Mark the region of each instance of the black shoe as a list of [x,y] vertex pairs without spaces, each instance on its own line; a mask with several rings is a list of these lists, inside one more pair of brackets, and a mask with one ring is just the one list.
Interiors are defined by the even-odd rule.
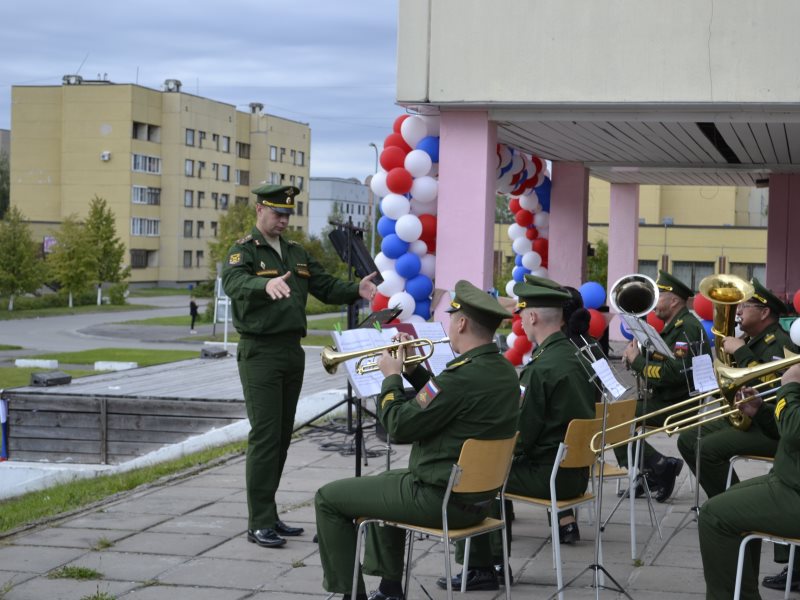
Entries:
[[577,522],[572,522],[564,525],[559,525],[559,538],[561,544],[573,544],[581,540]]
[[[466,591],[493,590],[498,590],[499,586],[494,568],[472,568],[467,571],[467,578]],[[453,590],[461,590],[463,570],[459,575],[452,577],[451,581]],[[442,589],[447,589],[447,581],[445,577],[442,577],[437,580],[437,585]]]
[[[494,565],[494,571],[499,585],[505,585],[504,571],[502,562],[499,564]],[[509,581],[512,585],[514,581],[513,574],[509,564]]]
[[[778,574],[770,576],[765,576],[762,580],[762,585],[767,588],[781,590],[785,590],[788,573],[788,567],[784,567],[782,571]],[[792,581],[790,589],[794,591],[800,590],[800,573],[798,573],[798,569],[794,569],[792,576]]]
[[299,536],[304,532],[304,528],[290,526],[278,519],[275,523],[274,529],[279,535],[292,537],[293,536]]
[[278,547],[286,544],[286,540],[278,535],[274,529],[264,529],[254,530],[250,529],[247,533],[247,540],[262,547]]
[[654,490],[653,495],[657,502],[662,503],[666,501],[673,493],[677,477],[681,472],[684,462],[683,460],[671,457],[665,458],[667,464],[662,472],[658,476],[658,488]]
[[396,596],[393,595],[391,596],[385,594],[379,590],[371,591],[368,596],[368,600],[404,600],[404,595]]

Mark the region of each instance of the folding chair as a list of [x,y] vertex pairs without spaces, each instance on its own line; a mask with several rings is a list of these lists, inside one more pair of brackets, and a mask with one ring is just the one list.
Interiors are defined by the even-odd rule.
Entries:
[[[468,439],[463,443],[458,463],[453,466],[442,504],[442,529],[383,519],[365,518],[358,519],[359,526],[357,536],[356,557],[353,574],[352,597],[356,598],[362,544],[368,524],[397,527],[407,531],[406,568],[404,590],[408,599],[415,532],[441,540],[445,545],[445,570],[448,598],[452,600],[451,552],[449,544],[466,539],[465,556],[463,570],[467,571],[471,537],[501,529],[503,541],[503,561],[505,576],[506,599],[510,600],[510,586],[505,505],[505,488],[510,468],[517,436],[500,440],[484,440]],[[457,529],[449,528],[447,508],[451,493],[478,493],[498,490],[501,508],[501,519],[488,517],[472,527]],[[463,577],[461,592],[465,591],[467,578]]]
[[790,547],[786,586],[784,592],[784,599],[788,599],[791,590],[795,549],[800,543],[800,539],[796,538],[792,538],[757,532],[750,532],[745,536],[740,544],[737,566],[735,585],[734,600],[739,600],[741,593],[741,582],[746,545],[754,539],[760,539],[764,541],[789,545]]
[[[560,590],[563,586],[563,579],[559,533],[558,512],[577,507],[594,501],[595,495],[591,491],[570,499],[556,500],[556,490],[555,485],[557,473],[560,468],[589,468],[595,463],[596,455],[590,448],[590,442],[594,434],[598,432],[602,425],[602,419],[573,419],[568,426],[566,435],[564,440],[559,446],[550,477],[550,498],[539,498],[509,493],[504,494],[507,499],[524,503],[544,509],[550,513],[551,535],[557,579],[557,585]],[[563,599],[563,592],[559,591],[559,599]]]
[[729,467],[727,476],[725,489],[728,489],[731,485],[734,467],[735,463],[739,461],[755,461],[768,463],[772,464],[774,461],[774,457],[770,457],[753,455],[734,455],[729,460]]

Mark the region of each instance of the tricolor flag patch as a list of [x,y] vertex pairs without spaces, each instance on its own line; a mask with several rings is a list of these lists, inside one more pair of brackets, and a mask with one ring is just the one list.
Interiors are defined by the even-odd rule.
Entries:
[[688,342],[679,342],[674,343],[673,351],[674,355],[678,358],[683,358],[688,355]]
[[434,398],[439,394],[440,390],[432,378],[418,393],[416,396],[416,401],[422,409],[426,409]]

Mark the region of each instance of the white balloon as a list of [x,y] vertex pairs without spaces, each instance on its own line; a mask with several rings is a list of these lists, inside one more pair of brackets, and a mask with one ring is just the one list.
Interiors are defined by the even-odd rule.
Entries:
[[538,199],[535,195],[531,194],[532,195],[524,195],[520,197],[519,201],[520,207],[524,209],[534,213],[539,211],[534,210],[539,204]]
[[392,308],[397,307],[402,307],[402,312],[397,316],[401,321],[413,315],[416,305],[414,298],[408,293],[403,290],[392,295],[389,300],[388,306]]
[[427,214],[436,215],[438,211],[436,202],[424,203],[417,202],[412,200],[410,214],[417,215]]
[[376,266],[381,274],[385,271],[394,271],[396,259],[391,259],[389,258],[381,252],[378,252],[374,259]]
[[534,224],[538,229],[545,228],[549,228],[549,220],[550,216],[548,212],[542,211],[535,214],[534,220]]
[[532,271],[537,269],[541,266],[542,260],[542,256],[537,252],[532,250],[525,253],[522,257],[522,265],[526,268]]
[[396,221],[395,228],[395,232],[401,240],[408,242],[413,242],[419,239],[422,232],[422,224],[418,217],[412,214],[407,214],[402,216]]
[[421,257],[421,264],[420,273],[426,276],[432,280],[435,278],[435,255],[431,254],[427,254]]
[[406,280],[395,272],[394,270],[389,270],[387,271],[382,271],[381,275],[384,281],[379,285],[377,287],[380,293],[385,296],[390,297],[404,289]]
[[543,227],[541,228],[537,228],[538,234],[538,238],[545,239],[549,239],[549,227]]
[[408,251],[415,254],[421,258],[427,254],[428,248],[426,242],[419,239],[411,242]]
[[508,281],[505,287],[505,289],[506,295],[510,298],[514,298],[515,300],[517,296],[514,293],[514,288],[517,282],[512,279]]
[[521,172],[524,166],[524,161],[521,155],[517,154],[516,153],[512,161],[512,165],[510,170],[508,170],[514,174],[517,174]]
[[506,339],[506,344],[507,344],[509,348],[513,347],[514,343],[518,336],[512,331],[507,334]]
[[790,338],[796,345],[800,345],[800,318],[797,318],[792,324],[790,328]]
[[[510,188],[511,184],[511,180],[512,180],[515,174],[510,170],[509,170],[497,180],[497,188],[499,191],[503,189]],[[507,192],[501,192],[504,193],[509,193]]]
[[382,199],[381,204],[381,212],[392,220],[397,220],[402,216],[410,212],[410,204],[408,199],[401,195],[391,193]]
[[532,244],[531,240],[529,240],[524,236],[514,240],[512,244],[512,248],[516,254],[523,255],[528,252],[532,250]]
[[509,164],[512,159],[512,153],[509,147],[502,143],[499,147],[500,167],[502,168]]
[[420,323],[425,323],[426,321],[423,317],[417,314],[412,314],[409,318],[402,320],[402,322],[409,323],[417,324]]
[[401,126],[401,135],[406,142],[412,149],[416,147],[420,140],[427,135],[427,127],[425,121],[419,116],[414,115],[404,120]]
[[413,199],[424,203],[431,202],[437,198],[438,192],[438,184],[437,180],[429,176],[419,176],[414,179],[410,192]]
[[528,362],[530,362],[532,356],[533,350],[532,348],[531,350],[524,354],[522,358],[522,365],[527,365]]
[[375,195],[379,197],[383,197],[391,193],[386,185],[387,172],[383,171],[379,171],[373,175],[370,184],[370,188]]
[[422,116],[422,118],[425,123],[428,136],[439,136],[440,128],[440,116]]
[[538,269],[534,270],[531,274],[537,277],[541,277],[546,278],[548,277],[548,269],[544,267],[539,267]]
[[508,228],[508,236],[511,240],[515,240],[526,235],[526,228],[521,226],[516,223],[512,223]]
[[415,178],[424,176],[428,174],[433,164],[428,153],[422,150],[413,150],[407,154],[404,163],[405,169]]

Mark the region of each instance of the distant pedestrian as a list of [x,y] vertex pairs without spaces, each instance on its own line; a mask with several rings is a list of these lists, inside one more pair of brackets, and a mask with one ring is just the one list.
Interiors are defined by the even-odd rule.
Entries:
[[195,334],[197,333],[195,329],[195,324],[198,314],[198,306],[196,302],[194,297],[191,297],[190,302],[190,314],[191,318],[190,333]]

